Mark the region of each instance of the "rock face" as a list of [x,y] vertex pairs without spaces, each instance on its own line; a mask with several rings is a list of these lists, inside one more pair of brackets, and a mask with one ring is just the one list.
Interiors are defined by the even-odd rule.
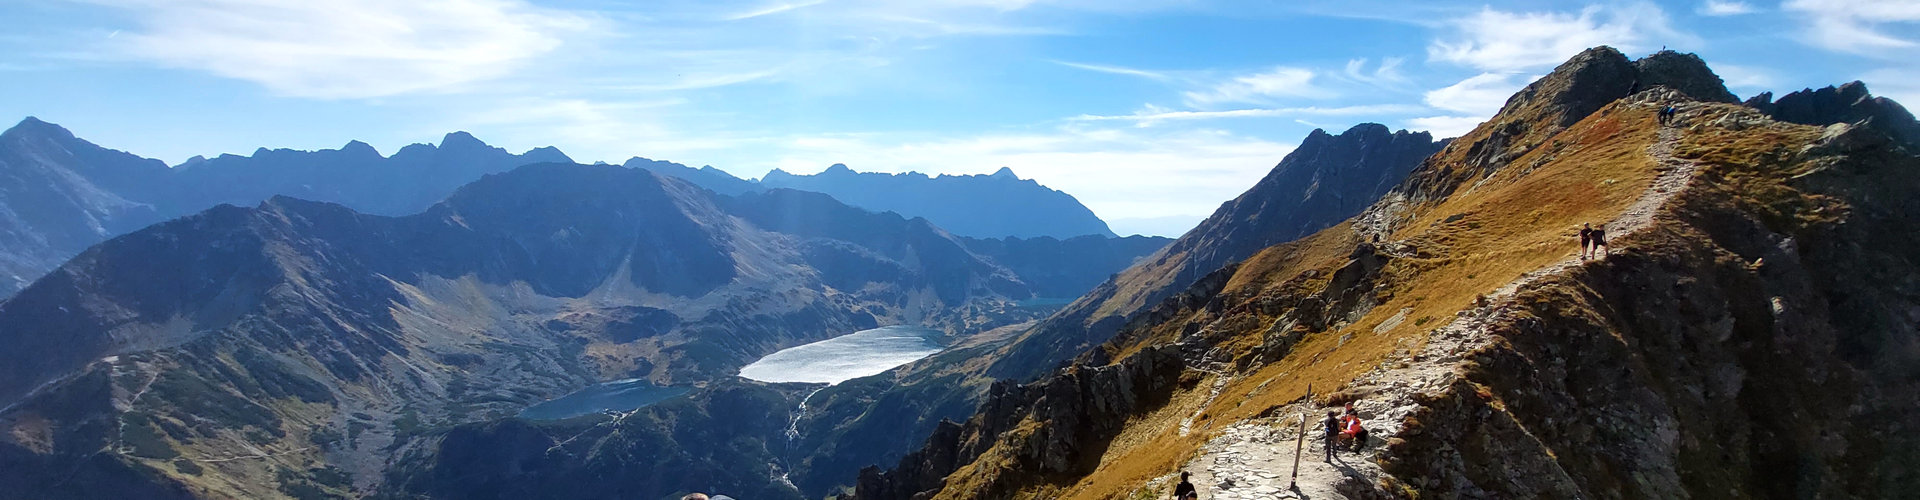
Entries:
[[1787,94],[1774,102],[1772,92],[1762,93],[1746,101],[1746,105],[1762,111],[1777,120],[1810,125],[1864,124],[1887,135],[1912,150],[1920,150],[1920,125],[1915,125],[1915,117],[1900,104],[1889,99],[1871,95],[1864,82],[1854,81],[1836,87],[1830,86],[1819,89],[1805,89]]
[[1030,238],[1046,236],[1062,239],[1085,235],[1115,236],[1101,220],[1069,194],[1047,188],[1030,179],[1019,179],[1006,167],[991,175],[943,175],[932,177],[917,173],[895,174],[856,172],[843,164],[835,164],[822,173],[813,175],[794,175],[778,170],[771,171],[758,184],[768,188],[786,188],[825,193],[850,205],[876,211],[889,211],[912,217],[923,217],[957,235],[979,238]]
[[[378,483],[384,464],[431,428],[509,416],[526,406],[605,379],[644,378],[661,384],[709,381],[729,376],[742,364],[781,348],[883,324],[920,324],[957,330],[1025,319],[1033,314],[1011,306],[1032,294],[1013,272],[965,250],[964,243],[920,221],[861,211],[812,193],[776,192],[749,199],[724,199],[684,182],[622,167],[540,163],[485,177],[421,214],[397,218],[361,214],[337,205],[276,197],[252,209],[224,206],[121,236],[90,249],[0,305],[0,408],[0,442],[13,466],[0,473],[0,483],[55,488],[9,492],[36,498],[64,498],[56,484],[31,472],[89,467],[129,485],[215,497],[341,494]],[[233,458],[273,454],[274,461]],[[706,464],[699,455],[675,459]]]
[[[1022,388],[1067,384],[1093,369],[1125,370],[1171,354],[1181,363],[1133,386],[1171,390],[1116,414],[1028,394],[1029,412],[996,397],[964,425],[946,425],[893,469],[862,474],[856,498],[1129,498],[1157,496],[1176,472],[1219,463],[1196,460],[1226,452],[1199,445],[1229,431],[1231,440],[1270,442],[1295,436],[1298,419],[1352,403],[1376,437],[1361,453],[1315,465],[1306,491],[1357,498],[1876,498],[1904,495],[1920,450],[1911,428],[1919,419],[1919,291],[1907,277],[1920,271],[1911,224],[1920,218],[1920,202],[1904,194],[1920,188],[1920,158],[1858,122],[1818,128],[1775,120],[1758,111],[1663,84],[1589,107],[1597,92],[1624,87],[1646,70],[1590,49],[1512,99],[1502,113],[1423,163],[1406,182],[1347,224],[1273,247],[1206,275],[1185,291],[1133,316],[1105,343]],[[1599,261],[1577,258],[1571,230],[1588,220],[1620,232]],[[1263,498],[1277,491],[1206,484],[1207,498]],[[1667,105],[1681,110],[1672,126],[1654,118]],[[1099,418],[1061,417],[1054,405]],[[1074,464],[1089,453],[1099,455],[1098,464]]]
[[[976,498],[1010,498],[1024,483],[1019,480],[1029,476],[1083,475],[1098,465],[1106,442],[1124,430],[1130,415],[1164,404],[1181,378],[1185,362],[1172,348],[1147,351],[1109,367],[1077,367],[1032,384],[994,383],[976,415],[963,424],[942,421],[923,449],[907,455],[896,468],[884,472],[876,466],[862,470],[856,488],[857,499],[922,499],[950,487]],[[988,482],[956,482],[948,476],[970,463],[975,467],[974,475],[989,478]]]

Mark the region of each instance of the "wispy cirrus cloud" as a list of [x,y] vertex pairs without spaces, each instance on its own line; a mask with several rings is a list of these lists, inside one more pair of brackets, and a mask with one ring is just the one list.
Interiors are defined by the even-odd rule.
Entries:
[[1184,92],[1181,97],[1189,106],[1204,107],[1222,104],[1262,104],[1271,103],[1280,98],[1323,98],[1335,96],[1334,92],[1317,84],[1318,74],[1313,70],[1297,67],[1280,66],[1261,72],[1234,76],[1201,89]]
[[802,2],[780,3],[763,6],[749,10],[728,15],[722,17],[723,20],[736,21],[772,15],[821,4],[826,0],[812,0]]
[[1162,82],[1174,80],[1172,76],[1165,72],[1110,65],[1053,60],[1052,63],[1067,67],[1101,73],[1136,77]]
[[[1805,40],[1811,44],[1831,50],[1866,55],[1910,57],[1910,53],[1887,54],[1883,51],[1891,49],[1912,49],[1920,46],[1920,36],[1916,36],[1915,25],[1920,22],[1920,1],[1912,0],[1791,0],[1782,4],[1782,9],[1793,12],[1806,22]],[[1890,33],[1889,28],[1900,27],[1899,34]]]
[[1707,0],[1696,10],[1698,14],[1717,17],[1749,14],[1758,12],[1757,8],[1747,2],[1735,0]]
[[164,66],[206,71],[220,76],[255,82],[284,95],[323,98],[375,97],[444,88],[506,76],[523,63],[558,49],[572,36],[593,30],[598,23],[593,17],[512,0],[426,0],[418,1],[348,0],[317,2],[298,0],[96,0],[132,13],[140,25],[108,40],[110,52]]
[[1141,126],[1147,126],[1165,121],[1182,121],[1233,118],[1258,118],[1330,116],[1367,116],[1416,112],[1423,109],[1417,106],[1400,104],[1376,104],[1332,107],[1315,107],[1254,108],[1207,111],[1172,110],[1150,105],[1135,113],[1124,115],[1079,115],[1068,119],[1072,121],[1129,121]]

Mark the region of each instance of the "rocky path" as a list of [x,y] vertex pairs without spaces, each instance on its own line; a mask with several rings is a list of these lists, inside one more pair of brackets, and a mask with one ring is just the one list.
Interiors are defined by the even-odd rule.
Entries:
[[[1434,330],[1420,351],[1405,358],[1389,360],[1352,381],[1352,387],[1373,389],[1371,395],[1355,403],[1357,411],[1372,431],[1369,448],[1361,453],[1342,452],[1327,460],[1319,426],[1327,410],[1304,402],[1284,409],[1277,418],[1247,420],[1225,428],[1205,445],[1200,456],[1186,465],[1203,499],[1342,499],[1335,486],[1350,479],[1374,485],[1383,473],[1374,459],[1379,444],[1398,433],[1406,417],[1418,407],[1413,396],[1440,390],[1451,384],[1463,356],[1492,342],[1490,326],[1508,314],[1514,293],[1547,277],[1567,271],[1583,263],[1577,255],[1526,274],[1489,294],[1486,305],[1460,311],[1453,321]],[[1672,156],[1680,136],[1680,127],[1663,127],[1647,153],[1658,162],[1656,180],[1621,215],[1607,224],[1609,239],[1617,240],[1651,226],[1654,214],[1692,181],[1698,165]],[[1303,413],[1308,422],[1297,481],[1292,480],[1295,446]]]

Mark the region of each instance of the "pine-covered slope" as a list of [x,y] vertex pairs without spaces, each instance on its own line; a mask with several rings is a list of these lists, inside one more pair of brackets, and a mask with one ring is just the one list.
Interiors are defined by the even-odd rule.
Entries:
[[[1914,308],[1920,306],[1909,227],[1920,209],[1906,193],[1920,187],[1920,159],[1873,123],[1798,125],[1734,103],[1705,66],[1665,52],[1636,63],[1604,46],[1581,54],[1516,95],[1497,116],[1424,162],[1407,181],[1358,218],[1206,274],[1182,294],[1158,303],[1070,365],[1027,384],[998,384],[971,420],[939,428],[925,446],[890,469],[863,472],[857,498],[1120,498],[1164,493],[1181,470],[1194,471],[1204,499],[1269,495],[1286,488],[1299,421],[1353,400],[1376,437],[1368,451],[1325,462],[1314,431],[1298,484],[1309,497],[1557,498],[1792,497],[1877,498],[1901,495],[1920,447],[1905,427],[1916,420]],[[1608,223],[1613,251],[1602,262],[1577,260],[1573,230],[1583,222]],[[1675,126],[1661,126],[1655,114],[1669,104],[1682,110]]]

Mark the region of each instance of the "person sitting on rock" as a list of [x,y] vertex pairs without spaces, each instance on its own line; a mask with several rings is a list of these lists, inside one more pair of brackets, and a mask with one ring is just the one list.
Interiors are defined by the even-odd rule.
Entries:
[[1356,415],[1347,415],[1346,420],[1345,429],[1341,433],[1342,436],[1352,440],[1353,445],[1352,450],[1357,453],[1361,451],[1365,446],[1368,434],[1366,429],[1362,426],[1360,418]]
[[1190,481],[1190,472],[1186,471],[1181,471],[1181,480],[1175,488],[1174,497],[1176,499],[1182,500],[1190,498],[1197,498],[1197,491],[1194,485]]

